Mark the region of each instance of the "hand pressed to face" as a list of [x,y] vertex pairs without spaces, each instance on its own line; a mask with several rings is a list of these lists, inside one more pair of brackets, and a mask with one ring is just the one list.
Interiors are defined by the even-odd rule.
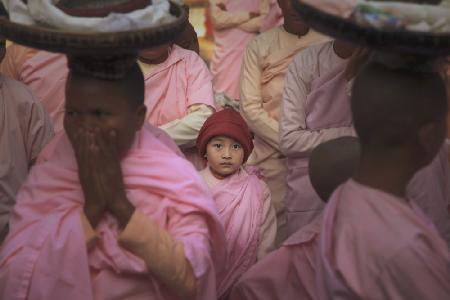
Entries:
[[240,168],[243,163],[244,155],[244,151],[240,143],[231,138],[224,136],[216,136],[209,141],[207,145],[206,154],[207,161],[211,171],[216,177],[221,179],[233,174]]
[[95,227],[103,213],[107,210],[114,214],[121,225],[126,225],[134,209],[126,197],[120,163],[121,159],[126,155],[134,140],[135,134],[142,126],[145,116],[145,105],[134,109],[120,90],[116,87],[114,82],[75,78],[69,79],[66,88],[66,112],[64,120],[64,128],[75,151],[79,172],[80,183],[84,192],[85,200],[84,210],[91,224]]
[[95,130],[89,131],[80,128],[74,137],[72,137],[78,165],[79,169],[79,177],[85,198],[84,210],[92,225],[95,227],[103,213],[108,210],[114,213],[121,202],[128,201],[126,197],[119,157],[117,150],[117,136],[114,130],[108,132],[102,131],[98,128],[93,129]]

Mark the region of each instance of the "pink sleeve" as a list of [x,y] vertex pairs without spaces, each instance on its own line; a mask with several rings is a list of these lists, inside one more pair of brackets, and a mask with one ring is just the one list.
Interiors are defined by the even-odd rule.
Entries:
[[186,69],[188,81],[187,92],[187,101],[188,107],[197,104],[204,104],[214,109],[215,111],[215,105],[213,93],[212,80],[212,76],[208,68],[205,63],[201,58],[201,57],[191,50],[187,58]]
[[240,86],[241,98],[240,102],[241,114],[246,121],[250,129],[259,137],[269,144],[275,149],[279,149],[279,124],[277,120],[273,119],[263,107],[263,103],[261,86],[262,70],[260,54],[262,43],[258,43],[258,39],[253,39],[247,46],[244,55],[240,78]]
[[21,119],[22,123],[22,128],[26,139],[25,143],[28,157],[30,162],[36,160],[39,153],[50,140],[54,134],[53,126],[49,116],[42,106],[34,97],[30,91],[30,96],[33,100],[28,103],[28,108],[22,112],[24,112]]
[[98,235],[92,227],[89,221],[84,213],[80,213],[81,225],[82,226],[85,238],[86,244],[88,251],[92,249],[95,245],[98,239]]
[[307,117],[307,110],[306,106],[308,94],[311,92],[310,88],[313,77],[313,72],[316,67],[313,61],[317,61],[317,52],[307,50],[295,58],[289,67],[285,80],[280,121],[280,148],[282,153],[288,157],[304,157],[309,153],[317,146],[326,141],[343,136],[354,135],[354,130],[350,127],[338,127],[319,130],[312,130],[307,127],[306,119]]
[[136,255],[144,260],[151,273],[158,278],[184,299],[190,299],[195,294],[196,288],[196,280],[190,264],[185,256],[183,243],[174,239],[168,232],[149,220],[144,214],[136,210],[125,229],[119,237],[119,243]]
[[383,299],[403,299],[407,300],[434,299],[448,299],[450,294],[450,272],[449,263],[444,257],[437,255],[430,248],[426,241],[426,237],[417,237],[413,242],[402,249],[386,263],[379,277],[378,283],[380,290],[379,292]]
[[20,72],[22,65],[38,51],[34,49],[28,48],[14,43],[6,48],[6,54],[0,66],[0,71],[2,74],[17,80],[21,81],[21,77]]
[[232,12],[222,10],[216,6],[224,1],[219,0],[210,0],[210,5],[211,15],[213,22],[215,30],[222,30],[235,27],[249,20],[250,20],[250,16],[249,12],[242,11],[238,11]]

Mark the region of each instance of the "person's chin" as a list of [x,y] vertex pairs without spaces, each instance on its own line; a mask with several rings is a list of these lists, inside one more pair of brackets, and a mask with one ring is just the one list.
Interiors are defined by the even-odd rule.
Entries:
[[226,176],[224,177],[231,175],[237,171],[232,167],[231,166],[229,167],[223,167],[223,165],[220,169],[220,172],[217,172],[222,176]]

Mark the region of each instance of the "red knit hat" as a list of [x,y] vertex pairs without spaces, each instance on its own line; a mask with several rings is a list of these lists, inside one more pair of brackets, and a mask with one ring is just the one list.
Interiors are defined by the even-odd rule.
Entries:
[[251,134],[246,123],[239,113],[233,109],[227,108],[215,113],[207,119],[200,130],[196,145],[200,156],[204,156],[206,152],[206,148],[209,141],[216,136],[225,136],[233,139],[240,143],[244,151],[244,162],[246,162],[253,149],[253,143]]

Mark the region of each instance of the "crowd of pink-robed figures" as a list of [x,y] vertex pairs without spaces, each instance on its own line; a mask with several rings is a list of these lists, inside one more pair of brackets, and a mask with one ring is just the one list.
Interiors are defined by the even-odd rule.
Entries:
[[[176,299],[173,292],[148,273],[148,263],[159,264],[149,253],[161,255],[148,244],[163,243],[158,238],[138,240],[143,229],[162,237],[161,228],[182,244],[183,252],[196,278],[198,299],[336,299],[339,294],[345,299],[450,299],[449,245],[450,238],[448,149],[445,143],[431,164],[416,174],[406,191],[412,205],[399,204],[388,195],[350,181],[340,188],[340,198],[350,198],[356,211],[370,211],[357,216],[348,211],[343,217],[374,231],[375,236],[360,240],[354,228],[343,228],[338,234],[346,237],[334,245],[335,215],[341,212],[338,200],[332,201],[324,215],[324,204],[313,188],[308,175],[308,164],[311,153],[318,145],[336,138],[355,135],[349,99],[353,82],[352,67],[361,56],[352,46],[332,40],[306,28],[287,0],[210,1],[216,48],[209,69],[196,52],[175,44],[162,49],[167,55],[157,62],[143,59],[139,62],[145,81],[148,125],[138,136],[132,152],[122,163],[124,180],[142,214],[134,216],[132,225],[121,233],[112,218],[104,218],[94,232],[90,232],[76,212],[82,204],[82,191],[77,181],[76,164],[63,131],[65,81],[68,73],[65,56],[27,48],[14,44],[8,47],[1,68],[2,127],[0,137],[16,142],[1,143],[1,162],[0,229],[5,236],[9,226],[10,233],[0,252],[0,295],[6,299],[49,299],[50,295],[63,299]],[[199,170],[205,167],[195,148],[197,137],[205,121],[221,108],[213,99],[222,94],[228,103],[239,104],[241,114],[253,134],[254,147],[246,166],[259,168],[264,184],[250,172],[220,182],[210,189],[180,155],[185,157]],[[395,246],[402,249],[403,257],[394,257],[398,252],[393,251],[389,266],[382,266],[365,258],[369,255]],[[270,203],[265,213],[250,215],[246,202]],[[183,270],[167,270],[161,267],[160,273],[169,273],[177,279]],[[417,261],[423,261],[426,268],[412,269]],[[147,224],[146,218],[160,227],[156,229]],[[89,248],[89,256],[79,250]],[[34,164],[32,171],[27,179],[29,167]],[[356,200],[363,198],[368,200],[362,204]],[[185,215],[203,217],[189,219]],[[237,241],[230,246],[224,242]],[[126,243],[128,251],[120,247]]]

